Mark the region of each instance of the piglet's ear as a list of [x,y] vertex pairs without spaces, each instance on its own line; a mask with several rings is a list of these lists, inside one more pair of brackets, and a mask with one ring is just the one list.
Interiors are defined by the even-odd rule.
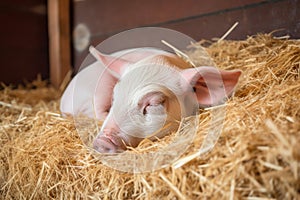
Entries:
[[100,65],[100,66],[104,66],[103,69],[98,69],[102,71],[101,75],[97,81],[96,86],[96,88],[94,94],[94,105],[96,118],[101,120],[105,119],[106,116],[111,106],[111,102],[113,93],[113,89],[117,82],[120,78],[124,72],[129,63],[129,62],[123,59],[116,57],[108,55],[103,54],[98,51],[94,47],[90,46],[89,50],[92,55],[99,61],[104,65]]
[[240,75],[241,75],[241,71],[236,70],[232,71],[227,71],[218,69],[214,67],[198,67],[196,68],[192,68],[184,70],[181,73],[185,80],[183,84],[184,87],[188,87],[187,84],[193,87],[197,97],[198,102],[201,107],[205,107],[217,105],[222,103],[232,94],[237,83]]
[[124,59],[108,55],[101,53],[96,49],[92,46],[90,46],[89,49],[90,53],[98,60],[102,62],[107,68],[112,75],[119,79],[124,72],[126,68],[130,62]]

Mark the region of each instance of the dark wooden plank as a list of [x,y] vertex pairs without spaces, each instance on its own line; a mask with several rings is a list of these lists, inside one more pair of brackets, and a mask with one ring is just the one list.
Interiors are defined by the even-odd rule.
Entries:
[[245,39],[249,35],[253,35],[257,33],[268,33],[275,30],[284,29],[277,33],[281,35],[288,34],[293,38],[300,38],[300,0],[289,1],[280,1],[262,5],[255,7],[250,7],[246,9],[240,9],[209,16],[205,16],[200,18],[176,23],[171,23],[165,26],[166,27],[182,32],[197,40],[203,39],[210,39],[214,37],[221,37],[235,22],[239,22],[238,28],[231,32],[227,39]]
[[171,21],[200,15],[204,14],[247,5],[262,2],[265,0],[229,0],[225,1],[215,0],[204,1],[194,0],[163,0],[165,1],[157,0],[132,0],[128,1],[118,0],[110,1],[112,0],[81,0],[79,1],[75,1],[74,6],[74,24],[75,26],[80,23],[84,23],[90,30],[93,35],[113,34],[125,29],[142,26],[146,26],[150,24],[157,25]]
[[59,87],[68,72],[71,68],[71,64],[70,33],[70,4],[69,0],[59,1],[61,0],[48,0],[48,18],[49,36],[49,40],[50,74],[50,81],[55,87]]
[[[90,33],[91,37],[91,44],[96,45],[103,40],[108,37],[124,30],[127,29],[143,26],[160,26],[164,27],[173,22],[177,22],[179,20],[186,20],[190,18],[192,20],[206,14],[211,13],[218,12],[234,8],[240,8],[247,5],[259,4],[266,1],[262,0],[247,0],[243,1],[237,0],[220,1],[216,0],[205,1],[193,0],[188,0],[184,1],[180,0],[168,0],[162,1],[158,0],[148,1],[133,0],[129,1],[116,0],[112,2],[108,0],[81,0],[79,1],[75,1],[73,5],[73,31],[80,24],[84,24]],[[77,70],[87,53],[87,47],[83,52],[74,50],[73,48],[74,64]]]
[[0,21],[1,25],[0,36],[0,58],[1,62],[0,71],[0,81],[8,84],[12,83],[16,84],[21,83],[25,80],[31,81],[37,77],[37,74],[41,74],[43,78],[48,78],[48,49],[46,4],[46,0],[42,0],[16,1],[2,0],[0,3]]
[[[240,7],[235,9],[229,9],[218,12],[211,13],[194,18],[181,20],[183,18],[173,21],[160,25],[160,26],[177,30],[192,37],[196,40],[205,39],[210,39],[214,37],[221,37],[236,21],[240,22],[238,26],[226,39],[245,39],[248,35],[252,35],[258,32],[270,32],[274,30],[283,28],[286,29],[278,34],[289,34],[294,38],[300,38],[300,24],[299,20],[300,0],[285,0],[283,1],[271,1],[244,7]],[[102,34],[96,34],[92,35],[90,44],[96,45],[111,35],[107,33],[104,30]],[[78,68],[88,52],[86,50],[82,52],[78,52],[74,50],[74,65]],[[213,1],[206,1],[207,5]]]

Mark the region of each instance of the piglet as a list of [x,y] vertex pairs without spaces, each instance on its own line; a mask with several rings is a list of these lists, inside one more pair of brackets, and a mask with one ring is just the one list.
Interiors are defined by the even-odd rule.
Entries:
[[[128,146],[135,147],[145,138],[155,139],[156,137],[161,138],[170,131],[176,129],[181,118],[195,114],[195,107],[207,107],[217,105],[221,103],[232,94],[240,76],[241,72],[237,70],[231,71],[220,70],[214,67],[204,66],[193,68],[186,62],[174,54],[164,51],[152,48],[140,48],[123,50],[110,55],[106,55],[99,52],[94,48],[90,46],[90,53],[96,58],[96,62],[79,72],[72,80],[66,89],[61,99],[60,109],[63,114],[70,114],[74,116],[79,114],[83,114],[96,119],[104,121],[100,131],[94,140],[93,145],[94,149],[101,153],[113,153],[125,151]],[[170,124],[167,129],[163,127]]]

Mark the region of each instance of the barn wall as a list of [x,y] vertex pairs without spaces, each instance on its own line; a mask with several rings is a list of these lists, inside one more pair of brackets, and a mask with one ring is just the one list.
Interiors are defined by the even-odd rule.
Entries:
[[43,78],[49,78],[48,51],[47,20],[46,0],[28,0],[24,1],[20,0],[0,0],[0,22],[1,26],[0,31],[0,82],[3,82],[7,84],[12,83],[19,83],[25,80],[32,80],[36,78],[37,74],[41,74]]
[[[238,27],[229,35],[228,39],[245,39],[248,35],[252,35],[258,32],[269,32],[278,29],[285,29],[277,34],[289,34],[294,38],[300,38],[300,0],[225,0],[227,1],[211,0],[202,1],[196,0],[163,0],[165,1],[157,0],[133,0],[129,1],[117,0],[75,0],[73,6],[73,30],[77,40],[84,39],[87,35],[86,31],[90,31],[89,44],[97,45],[106,38],[124,30],[144,26],[157,26],[169,28],[177,30],[190,36],[196,40],[205,39],[210,39],[214,37],[221,37],[235,22],[239,22]],[[79,50],[73,47],[73,63],[77,69],[88,52],[81,46]],[[84,24],[88,30],[78,32],[74,31],[79,24]]]
[[[186,34],[197,40],[222,36],[235,22],[239,22],[238,27],[229,35],[227,39],[243,39],[258,32],[269,32],[278,29],[283,29],[278,35],[289,34],[293,38],[300,38],[300,0],[228,0],[224,1],[214,0],[133,0],[126,1],[121,0],[72,0],[71,5],[71,23],[64,26],[71,26],[72,52],[72,64],[76,70],[88,53],[87,48],[91,44],[96,45],[105,39],[124,30],[146,26],[156,26],[174,29]],[[19,83],[25,80],[32,80],[36,78],[37,74],[41,74],[43,78],[49,78],[49,52],[47,14],[47,0],[0,0],[0,58],[1,62],[0,71],[0,82],[11,83]],[[84,25],[86,29],[77,31],[78,25]]]

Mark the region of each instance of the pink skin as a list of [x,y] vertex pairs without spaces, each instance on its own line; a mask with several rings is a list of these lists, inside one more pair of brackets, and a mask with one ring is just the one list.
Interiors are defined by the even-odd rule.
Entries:
[[[124,134],[121,130],[116,122],[112,116],[108,116],[99,134],[93,142],[93,146],[95,150],[101,153],[117,153],[126,150],[126,146],[134,147],[138,145],[143,138],[139,138]],[[141,100],[139,104],[139,109],[142,110],[143,114],[150,113],[164,112],[159,106],[165,104],[165,99],[163,95],[159,93],[155,92],[154,93],[150,93],[144,96]]]
[[[131,90],[134,90],[144,82],[136,82],[137,77],[141,76],[138,74],[133,75],[129,82],[123,84],[124,80],[124,73],[130,75],[131,71],[127,72],[131,65],[136,63],[152,55],[165,55],[170,56],[170,53],[164,53],[153,50],[138,50],[127,53],[122,58],[101,54],[96,49],[90,48],[91,53],[101,62],[106,66],[108,70],[104,70],[101,77],[97,77],[91,81],[96,84],[92,93],[95,112],[91,117],[104,120],[101,130],[94,140],[93,145],[94,149],[101,153],[117,153],[126,150],[126,146],[136,147],[143,138],[132,136],[125,132],[138,131],[143,132],[149,130],[149,127],[138,127],[128,120],[127,111],[133,111],[137,117],[136,119],[151,119],[153,120],[158,119],[172,111],[174,116],[175,107],[168,109],[169,103],[172,102],[172,98],[158,91],[147,92],[143,94],[136,107],[131,107],[129,101],[135,97],[127,97]],[[180,85],[183,94],[185,94],[188,87],[194,87],[195,92],[199,106],[206,107],[219,104],[225,98],[230,96],[233,92],[241,73],[240,71],[228,71],[217,69],[213,67],[198,67],[178,71],[182,79],[175,80],[177,76],[167,74],[161,77],[170,76],[169,78],[160,82],[164,84],[167,81],[174,79],[174,84],[170,85]],[[74,84],[71,83],[66,90],[61,101],[61,109],[62,113],[69,113],[75,115],[77,113],[68,106],[69,102],[72,101],[72,91],[74,91]],[[144,68],[150,72],[145,72],[145,79],[149,79],[146,74],[151,74],[151,68]],[[89,73],[81,79],[87,80]],[[95,74],[95,71],[90,71],[90,76]],[[122,110],[125,106],[129,106],[128,110]],[[114,118],[112,110],[117,113]],[[124,91],[128,92],[125,94],[120,94]],[[81,72],[77,75],[80,79]],[[78,105],[79,110],[84,110]],[[219,86],[224,84],[224,88]],[[177,68],[176,63],[173,67]],[[86,102],[83,98],[82,102]],[[90,99],[90,96],[85,99]]]
[[102,133],[102,135],[98,136],[94,141],[93,145],[96,151],[100,152],[101,153],[117,153],[118,151],[122,151],[124,150],[124,146],[122,141],[119,136],[117,136],[113,130],[104,130]]
[[102,129],[101,134],[99,134],[96,138],[93,143],[94,149],[102,153],[115,153],[119,151],[124,150],[125,146],[124,143],[119,135],[120,130],[117,125],[113,119],[110,119],[105,129]]
[[[190,84],[194,86],[196,95],[199,105],[205,107],[219,104],[224,98],[232,93],[240,74],[240,71],[233,71],[229,72],[210,67],[201,67],[198,71],[194,69],[181,70],[181,74],[187,82],[181,83],[183,88],[188,86],[184,84]],[[143,138],[132,137],[121,130],[122,122],[126,120],[121,116],[119,119],[120,123],[116,123],[114,116],[109,114],[106,119],[99,134],[96,138],[94,144],[94,149],[101,153],[117,153],[126,150],[126,146],[136,147]],[[158,116],[166,113],[167,109],[167,100],[170,100],[159,92],[152,92],[144,94],[137,106],[143,114],[148,113],[153,114],[153,116]],[[117,92],[114,98],[116,103],[120,98]],[[219,85],[224,83],[224,89]],[[117,115],[121,114],[122,111],[118,111]],[[121,101],[128,101],[122,99],[121,97]],[[111,107],[115,107],[113,103]]]

